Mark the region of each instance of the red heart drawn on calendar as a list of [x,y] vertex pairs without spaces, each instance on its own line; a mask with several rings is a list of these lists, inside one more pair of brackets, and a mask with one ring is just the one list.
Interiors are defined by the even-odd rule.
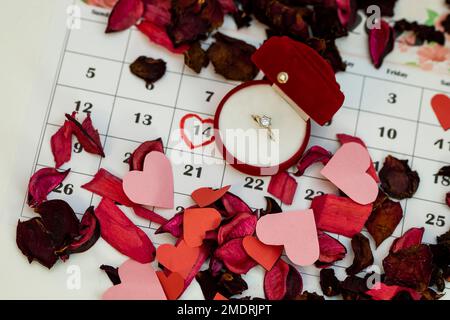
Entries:
[[432,108],[437,118],[441,125],[444,130],[448,130],[450,127],[450,99],[447,95],[443,94],[438,94],[434,96],[433,97],[431,101]]
[[[212,133],[214,121],[213,119],[203,119],[196,114],[185,114],[180,121],[181,136],[183,140],[190,149],[194,149],[200,147],[206,146],[214,142],[215,138],[213,132]],[[192,123],[190,126],[191,132],[189,135],[187,131],[188,129],[188,122]],[[200,125],[198,130],[196,133],[195,123],[198,123]],[[205,124],[211,124],[207,128],[203,128]]]

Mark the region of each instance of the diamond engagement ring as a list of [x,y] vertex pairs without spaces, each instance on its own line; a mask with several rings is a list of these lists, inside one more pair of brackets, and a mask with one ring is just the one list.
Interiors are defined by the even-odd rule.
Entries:
[[253,120],[262,128],[265,129],[267,129],[268,135],[271,140],[274,140],[273,135],[271,128],[271,123],[272,119],[264,114],[262,117],[257,115],[252,115]]

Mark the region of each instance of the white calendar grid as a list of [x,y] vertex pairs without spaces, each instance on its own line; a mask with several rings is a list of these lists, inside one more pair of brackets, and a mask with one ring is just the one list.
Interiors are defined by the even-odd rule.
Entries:
[[[91,110],[94,124],[100,133],[106,156],[102,158],[82,152],[72,152],[72,160],[61,168],[71,168],[71,172],[64,183],[73,185],[73,192],[52,193],[48,198],[61,198],[69,202],[80,217],[86,208],[99,202],[99,197],[81,188],[102,167],[121,178],[128,170],[128,164],[124,160],[141,142],[162,137],[166,154],[172,160],[182,155],[189,155],[187,162],[173,165],[175,184],[175,208],[171,210],[154,210],[167,218],[173,216],[179,206],[185,207],[193,204],[189,194],[198,187],[232,185],[232,192],[240,196],[254,208],[264,208],[270,177],[250,177],[238,172],[223,161],[213,143],[202,149],[191,150],[180,142],[178,131],[180,119],[187,114],[195,114],[204,119],[212,119],[216,107],[223,96],[236,85],[215,74],[211,65],[199,75],[184,66],[182,55],[174,55],[152,43],[135,28],[116,34],[104,35],[106,18],[97,14],[101,9],[89,7],[77,1],[82,10],[81,29],[67,30],[59,66],[32,172],[44,167],[55,167],[50,147],[50,138],[64,121],[64,114],[72,112],[78,104],[80,120],[84,118],[83,110]],[[402,201],[404,217],[394,234],[376,249],[372,242],[376,264],[380,266],[393,240],[412,227],[425,227],[424,242],[433,243],[436,236],[448,230],[450,223],[450,211],[444,201],[445,193],[450,190],[450,183],[434,175],[442,166],[450,164],[450,132],[443,132],[430,107],[430,100],[434,94],[449,91],[444,88],[437,89],[425,77],[422,85],[412,84],[405,80],[394,80],[381,71],[375,71],[365,59],[345,54],[347,60],[360,67],[350,68],[346,73],[338,73],[337,78],[346,96],[344,106],[327,126],[319,127],[313,123],[310,146],[318,144],[333,152],[340,146],[335,137],[337,133],[356,135],[365,141],[374,161],[381,168],[384,158],[390,154],[401,159],[407,159],[414,170],[418,170],[421,180],[419,190],[412,199]],[[321,193],[334,193],[338,190],[319,174],[322,165],[313,165],[302,178],[297,178],[298,190],[292,206],[281,206],[285,209],[308,208],[312,197]],[[168,72],[151,90],[128,70],[129,64],[141,55],[164,59],[167,63]],[[120,206],[121,210],[148,234],[155,244],[174,242],[169,235],[153,235],[158,226],[136,216],[127,208]],[[321,292],[318,281],[319,268],[301,268],[305,290]],[[335,267],[338,277],[344,278],[345,268],[352,264],[353,256],[349,238],[335,235],[347,247],[348,253],[345,259],[336,263]],[[225,32],[258,45],[258,41],[245,33],[225,29]],[[201,167],[198,177],[198,163],[189,163],[200,158],[213,163]],[[21,217],[30,217],[34,213],[24,204]],[[151,115],[151,125],[146,125],[142,122],[146,115]],[[96,75],[91,78],[85,77],[90,68]],[[414,74],[414,69],[405,69]],[[422,78],[415,73],[416,80]]]

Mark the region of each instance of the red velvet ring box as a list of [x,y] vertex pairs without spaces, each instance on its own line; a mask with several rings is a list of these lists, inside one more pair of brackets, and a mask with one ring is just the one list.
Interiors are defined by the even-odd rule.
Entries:
[[215,140],[225,160],[239,171],[247,174],[259,176],[273,175],[294,165],[301,157],[309,141],[311,124],[310,117],[321,126],[327,123],[343,104],[344,98],[331,67],[316,51],[301,43],[286,37],[271,37],[252,56],[253,61],[265,75],[267,80],[257,80],[244,83],[231,90],[219,104],[214,118]]

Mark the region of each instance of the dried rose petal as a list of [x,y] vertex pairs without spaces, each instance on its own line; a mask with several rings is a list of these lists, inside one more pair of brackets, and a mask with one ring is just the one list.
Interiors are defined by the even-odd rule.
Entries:
[[164,224],[161,225],[155,232],[155,234],[169,233],[173,236],[177,238],[178,238],[182,237],[183,233],[183,217],[184,209],[183,211],[176,214],[169,220]]
[[430,288],[427,289],[420,293],[422,294],[421,300],[428,301],[432,301],[441,299],[445,294],[446,293],[438,294],[437,292]]
[[278,203],[273,198],[266,196],[265,197],[267,203],[266,208],[265,210],[261,209],[259,211],[259,217],[261,217],[267,214],[272,214],[281,213],[282,211],[282,210]]
[[54,244],[49,232],[47,231],[42,222],[42,219],[37,217],[24,222],[19,221],[17,226],[16,241],[17,245],[21,251],[28,259],[29,263],[36,259],[41,264],[50,269],[55,264],[59,257],[55,253]]
[[325,299],[324,297],[320,295],[315,292],[309,293],[311,292],[305,291],[301,294],[294,298],[294,300],[303,301],[324,301]]
[[43,225],[50,234],[53,241],[54,247],[58,250],[63,248],[69,244],[79,235],[80,229],[80,223],[75,213],[68,203],[62,200],[50,200],[42,203],[35,208],[35,212],[41,216]]
[[346,269],[347,274],[354,275],[360,272],[369,266],[373,264],[374,260],[370,246],[369,240],[365,236],[361,234],[357,234],[352,238],[351,243],[354,254],[354,259],[352,265]]
[[162,225],[167,224],[168,220],[151,210],[141,206],[134,206],[133,209],[134,213],[138,216],[158,224]]
[[119,0],[115,5],[109,17],[108,24],[105,32],[108,33],[126,30],[137,23],[137,22],[142,16],[144,12],[144,5],[142,0]]
[[317,268],[322,268],[330,266],[331,264],[335,262],[343,259],[347,253],[346,247],[338,241],[338,240],[323,232],[319,231],[318,236],[320,251],[320,255],[318,260],[315,264]]
[[240,275],[229,272],[221,272],[217,275],[215,275],[209,270],[204,270],[206,271],[201,271],[197,274],[196,279],[200,286],[206,301],[207,300],[213,300],[216,294],[219,293],[226,298],[230,298],[235,295],[241,294],[248,289],[248,285],[242,278]]
[[397,251],[396,253],[390,253],[383,261],[383,265],[385,273],[385,280],[386,284],[404,286],[415,289],[418,291],[422,291],[428,288],[431,279],[433,256],[430,248],[426,245],[421,244]]
[[203,50],[199,42],[196,42],[190,46],[189,50],[185,51],[184,54],[184,61],[186,65],[197,73],[200,73],[203,68],[207,67],[209,63],[209,59],[205,50]]
[[[353,142],[358,143],[367,149],[367,147],[365,143],[358,137],[353,136],[345,134],[337,134],[337,138],[342,145],[346,143]],[[367,172],[378,184],[380,181],[377,172],[373,163],[373,161],[367,171]]]
[[220,246],[215,252],[215,256],[223,261],[228,270],[237,274],[244,274],[248,272],[252,268],[258,264],[254,260],[250,258],[244,249],[242,243],[243,239],[241,238],[239,239],[234,239]]
[[27,204],[31,207],[35,207],[37,206],[47,199],[47,195],[59,185],[66,177],[69,173],[70,169],[63,172],[60,172],[53,168],[42,168],[34,173],[30,179],[28,187]]
[[264,290],[266,299],[270,300],[274,300],[293,299],[301,293],[303,285],[301,276],[295,268],[288,264],[284,260],[280,259],[277,262],[270,271],[266,271],[264,279]]
[[369,273],[365,278],[361,278],[357,276],[353,275],[348,276],[341,284],[341,293],[344,300],[368,300],[369,296],[365,294],[369,290],[368,285],[368,278],[370,275]]
[[391,300],[395,297],[401,292],[405,291],[410,295],[413,300],[420,300],[421,294],[416,291],[412,289],[395,285],[389,286],[383,283],[380,283],[375,287],[365,293],[370,296],[374,300]]
[[153,23],[153,24],[163,28],[170,24],[171,19],[171,15],[170,11],[172,6],[172,0],[145,0],[144,3],[145,7],[145,11],[143,17],[147,21]]
[[318,52],[331,66],[335,72],[342,71],[346,71],[346,65],[343,60],[341,56],[337,47],[334,39],[319,39],[314,37],[307,39],[305,43],[312,48]]
[[230,13],[235,13],[237,10],[236,4],[235,4],[234,0],[218,0],[222,8],[222,10],[225,14]]
[[255,47],[243,41],[229,37],[221,33],[216,33],[213,37],[217,40],[207,49],[207,54],[217,73],[229,80],[240,81],[249,81],[254,79],[258,73],[259,70],[252,61],[251,57],[256,50]]
[[371,59],[373,64],[377,69],[381,67],[384,59],[394,48],[394,30],[386,21],[382,20],[380,22],[380,28],[373,28],[368,30],[369,46],[369,50]]
[[305,152],[301,160],[297,165],[297,171],[295,174],[295,176],[299,177],[303,175],[306,169],[315,163],[320,162],[325,166],[332,157],[332,153],[331,153],[320,146],[313,146]]
[[330,194],[319,196],[314,198],[311,204],[311,208],[313,209],[316,221],[316,225],[318,229],[346,236],[351,238],[362,230],[372,210],[372,204],[365,205],[361,205],[354,202],[351,199]]
[[314,36],[319,38],[328,39],[334,39],[348,35],[347,29],[343,26],[338,15],[338,11],[334,7],[318,6],[314,6],[314,17],[311,26],[312,31]]
[[292,205],[293,201],[298,185],[295,179],[286,172],[281,172],[273,176],[272,175],[268,188],[268,192],[272,195],[281,200],[282,204]]
[[183,45],[175,48],[165,29],[150,22],[144,20],[137,25],[138,30],[148,37],[152,42],[157,44],[167,49],[171,52],[177,54],[181,54],[186,51],[189,47],[187,45]]
[[242,199],[235,195],[229,192],[227,192],[222,198],[217,201],[216,200],[215,206],[222,214],[228,217],[230,217],[238,213],[244,213],[242,212],[252,213],[251,209]]
[[164,153],[164,149],[162,139],[158,137],[158,139],[150,141],[143,142],[139,147],[134,150],[129,159],[130,171],[134,170],[143,171],[143,167],[145,158],[147,154],[151,152],[156,151]]
[[118,272],[118,268],[107,265],[101,265],[100,268],[102,270],[106,273],[111,282],[115,285],[121,284],[121,280]]
[[211,248],[210,248],[205,244],[200,247],[200,251],[196,261],[193,266],[190,273],[187,276],[185,280],[185,289],[187,288],[198,273],[203,265],[209,257],[211,253]]
[[416,171],[412,171],[408,164],[408,160],[400,160],[389,155],[385,160],[383,167],[380,171],[379,175],[381,182],[381,187],[389,196],[399,200],[412,197],[416,192],[420,182],[420,179]]
[[72,115],[66,114],[66,118],[70,121],[70,126],[71,124],[73,134],[74,134],[83,148],[86,152],[99,155],[105,158],[105,156],[98,131],[93,127],[92,121],[89,112],[86,118],[81,125]]
[[122,180],[108,172],[108,171],[102,168],[97,173],[91,181],[83,185],[81,187],[104,198],[107,198],[114,201],[126,206],[130,207],[134,207],[135,205],[126,195],[123,190],[122,184]]
[[98,206],[95,210],[95,214],[100,222],[101,234],[102,238],[121,253],[141,263],[148,263],[153,261],[155,257],[155,248],[146,234],[132,223],[118,207],[110,200],[106,198],[103,198]]
[[254,214],[244,213],[246,212],[237,214],[227,223],[223,225],[219,228],[218,237],[218,244],[220,245],[233,239],[239,238],[243,238],[248,235],[251,235],[255,232],[257,220],[257,218]]
[[100,236],[100,225],[96,216],[94,212],[94,207],[90,206],[86,211],[82,218],[79,228],[79,234],[76,240],[71,243],[62,253],[65,255],[69,255],[75,253],[80,253],[84,252],[88,250],[96,243]]
[[357,15],[357,1],[355,0],[336,0],[337,7],[338,11],[338,16],[341,23],[345,28],[350,29],[351,29],[356,21]]
[[396,253],[401,250],[406,249],[411,247],[422,243],[422,240],[425,229],[423,227],[421,228],[412,228],[410,229],[406,232],[401,237],[396,239],[392,244],[390,251],[392,253]]
[[378,205],[374,207],[372,212],[370,216],[365,225],[368,231],[374,239],[377,247],[386,239],[393,233],[403,217],[403,210],[399,202],[395,202],[387,198],[383,198],[385,199]]
[[[444,32],[438,31],[434,25],[420,24],[416,22],[410,22],[405,19],[400,20],[395,22],[394,28],[396,36],[400,36],[405,32],[409,32],[413,34],[415,41],[412,45],[419,46],[423,45],[426,42],[432,43],[436,43],[440,45],[445,45],[446,39]],[[441,26],[444,26],[445,21],[443,21]]]
[[146,81],[147,86],[151,85],[163,77],[166,72],[166,62],[161,59],[154,59],[150,57],[140,56],[134,62],[130,64],[130,69],[131,73],[140,78]]
[[320,272],[320,284],[322,291],[325,296],[332,297],[340,294],[340,289],[341,285],[339,280],[336,278],[334,269],[322,269]]
[[63,126],[51,137],[51,148],[52,152],[55,162],[55,167],[58,168],[71,159],[72,143],[72,128],[69,121],[65,121]]

